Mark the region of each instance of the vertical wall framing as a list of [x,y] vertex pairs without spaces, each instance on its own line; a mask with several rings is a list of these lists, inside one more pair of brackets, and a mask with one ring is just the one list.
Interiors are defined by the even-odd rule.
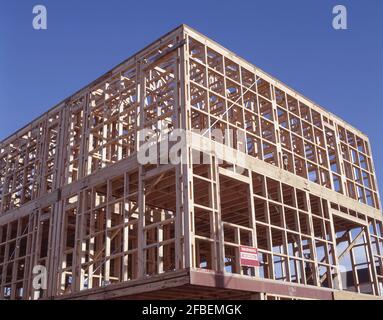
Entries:
[[350,128],[280,83],[237,57],[213,42],[193,31],[188,30],[188,54],[187,63],[189,68],[191,117],[191,129],[218,129],[223,131],[228,129],[233,131],[233,147],[239,150],[242,148],[248,154],[313,182],[375,208],[380,208],[376,179],[368,139],[360,133]]
[[[7,217],[1,225],[0,259],[1,289],[2,298],[27,299],[68,294],[184,268],[184,237],[183,194],[188,188],[184,185],[183,166],[162,166],[158,163],[143,165],[137,164],[136,153],[139,149],[138,130],[146,128],[152,130],[148,138],[158,142],[175,128],[181,127],[182,119],[180,104],[186,89],[180,87],[184,77],[182,29],[178,29],[163,38],[74,96],[39,120],[32,124],[0,148],[1,196],[1,213],[19,209],[20,218],[13,221]],[[35,265],[46,266],[48,275],[48,290],[35,291],[32,287],[32,270]],[[39,204],[44,202],[53,204],[45,208]],[[117,170],[113,165],[119,163],[123,170]],[[39,203],[31,203],[35,199],[39,199]]]
[[[369,140],[365,136],[220,46],[187,27],[183,26],[166,35],[0,144],[0,299],[32,299],[62,296],[183,269],[194,268],[321,287],[379,295],[383,294],[383,221],[378,215],[380,204]],[[245,166],[213,152],[199,152],[193,143],[187,144],[187,159],[178,165],[164,164],[157,149],[156,163],[144,164],[137,163],[137,153],[146,141],[157,146],[177,129],[232,129],[232,135],[224,138],[229,148],[244,151],[248,161]],[[260,268],[241,267],[239,260],[239,246],[253,246],[259,249]],[[47,268],[48,290],[35,290],[32,285],[33,269],[37,265]],[[143,129],[149,129],[144,136],[138,134]],[[212,140],[210,130],[205,134]]]
[[[281,183],[254,170],[238,176],[233,170],[236,166],[227,158],[214,160],[224,164],[199,165],[201,158],[194,163],[193,153],[197,150],[191,149],[189,153],[190,161],[190,194],[192,267],[251,275],[256,273],[260,278],[264,278],[379,295],[378,283],[381,279],[380,257],[377,248],[372,250],[368,243],[367,215],[343,207],[334,211],[337,204],[292,185]],[[380,205],[374,172],[368,140],[357,132],[343,124],[260,71],[245,63],[215,43],[188,28],[186,61],[188,79],[186,87],[189,91],[190,115],[187,119],[191,129],[198,129],[212,140],[209,129],[232,130],[231,140],[225,142],[229,147],[239,150],[244,150],[247,155],[281,168],[300,177],[375,208],[379,209]],[[239,245],[257,246],[260,253],[261,267],[256,270],[241,267],[239,263]],[[212,160],[215,156],[208,153],[199,157]],[[225,174],[213,174],[215,165]]]

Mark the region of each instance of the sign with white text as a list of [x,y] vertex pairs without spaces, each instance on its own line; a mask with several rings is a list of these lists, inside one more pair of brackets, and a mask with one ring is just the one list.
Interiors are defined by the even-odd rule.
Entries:
[[241,246],[240,249],[240,262],[241,266],[255,267],[259,266],[258,254],[258,250],[257,249],[253,247]]

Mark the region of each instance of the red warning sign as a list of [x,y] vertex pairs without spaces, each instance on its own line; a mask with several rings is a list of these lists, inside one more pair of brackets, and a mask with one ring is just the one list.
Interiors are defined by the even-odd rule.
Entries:
[[253,247],[241,246],[240,249],[240,262],[241,266],[255,267],[259,266],[258,254],[258,250],[257,249]]

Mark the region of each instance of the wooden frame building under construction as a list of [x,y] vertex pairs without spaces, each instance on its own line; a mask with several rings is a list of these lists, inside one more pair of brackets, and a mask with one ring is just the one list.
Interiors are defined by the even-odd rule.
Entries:
[[[366,135],[243,59],[187,26],[181,25],[56,106],[0,143],[0,299],[336,299],[383,299],[383,228],[381,206],[370,143]],[[151,129],[150,140],[159,143],[176,128],[186,131],[185,156],[179,164],[161,162],[161,152],[153,163],[140,163],[137,154],[145,141],[138,139],[142,129]],[[242,263],[243,248],[253,248],[257,253],[255,266]],[[212,129],[230,132],[223,143],[213,138]],[[44,275],[38,286],[34,280],[37,275]]]

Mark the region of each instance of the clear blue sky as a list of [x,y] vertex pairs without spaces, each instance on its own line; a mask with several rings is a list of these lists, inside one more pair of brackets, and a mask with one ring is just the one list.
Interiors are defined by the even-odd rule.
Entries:
[[[380,188],[383,192],[383,109],[383,0],[338,0],[289,0],[213,1],[209,0],[177,1],[139,1],[119,0],[99,1],[47,0],[1,0],[0,21],[0,141],[4,138],[139,50],[152,41],[182,23],[186,23],[220,43],[344,119],[366,133],[371,139]],[[332,8],[337,4],[344,4],[348,9],[349,31],[335,31],[332,27]],[[48,31],[35,31],[32,27],[32,6],[43,3],[48,9]]]

